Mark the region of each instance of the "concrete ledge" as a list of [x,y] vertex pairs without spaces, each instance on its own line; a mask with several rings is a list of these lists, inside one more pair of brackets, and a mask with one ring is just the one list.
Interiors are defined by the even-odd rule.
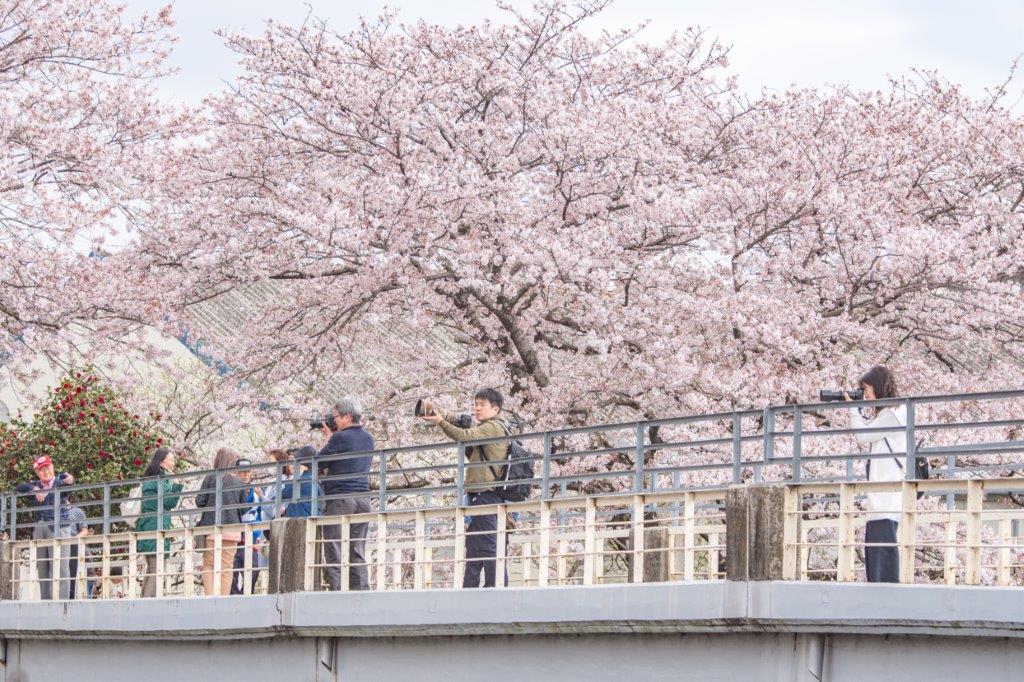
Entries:
[[793,632],[1024,637],[1024,590],[1011,588],[842,584],[818,582],[715,582],[702,582],[491,590],[456,590],[348,593],[295,593],[265,596],[119,601],[47,602],[0,602],[0,633],[11,638],[227,639],[282,636],[403,637],[469,634],[475,635],[709,632]]

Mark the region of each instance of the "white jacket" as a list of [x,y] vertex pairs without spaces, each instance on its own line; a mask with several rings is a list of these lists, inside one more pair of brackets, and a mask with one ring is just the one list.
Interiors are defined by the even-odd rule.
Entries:
[[[902,481],[905,477],[904,469],[906,458],[906,409],[904,405],[884,407],[873,420],[866,421],[858,408],[850,408],[851,429],[894,427],[894,431],[856,433],[855,438],[860,445],[870,445],[870,451],[874,456],[891,452],[900,453],[890,457],[871,458],[869,481]],[[866,497],[867,521],[890,519],[899,523],[902,509],[902,496],[900,492],[890,493],[869,493]]]

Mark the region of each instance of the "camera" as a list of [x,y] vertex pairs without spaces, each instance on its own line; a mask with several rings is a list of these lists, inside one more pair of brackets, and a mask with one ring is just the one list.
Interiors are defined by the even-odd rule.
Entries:
[[[417,399],[414,409],[414,415],[418,417],[428,416],[436,414],[436,408],[430,400],[424,399]],[[468,414],[459,414],[454,416],[448,421],[459,428],[466,429],[472,426],[472,417]]]
[[820,390],[820,402],[828,402],[841,401],[845,400],[844,393],[849,395],[850,398],[855,401],[863,400],[864,396],[864,392],[863,389],[855,389],[847,391],[839,390]]
[[321,430],[326,425],[332,432],[335,431],[334,422],[334,417],[333,413],[329,413],[321,417],[312,419],[308,422],[311,430]]
[[414,415],[418,417],[433,415],[435,411],[435,408],[430,400],[422,399],[417,399],[414,410]]

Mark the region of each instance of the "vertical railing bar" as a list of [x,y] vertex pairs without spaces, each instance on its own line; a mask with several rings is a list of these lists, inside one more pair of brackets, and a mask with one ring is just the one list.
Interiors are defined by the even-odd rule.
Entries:
[[[313,519],[319,517],[318,509],[319,505],[319,467],[316,456],[312,456],[310,464],[310,477],[311,491],[310,489],[311,501],[310,514]],[[298,477],[292,487],[293,497],[296,490],[300,490],[301,486],[301,477]]]
[[914,480],[916,477],[916,448],[915,435],[916,431],[915,424],[915,401],[909,398],[906,402],[907,419],[906,430],[906,464],[904,473],[906,480]]
[[[635,427],[635,459],[634,466],[635,470],[634,477],[634,492],[640,493],[644,491],[644,463],[645,455],[644,440],[645,440],[643,423],[637,423]],[[654,486],[652,480],[652,490]]]
[[103,515],[102,522],[102,531],[104,535],[109,534],[111,525],[110,516],[111,493],[109,484],[105,483],[103,487],[103,507],[102,511]]
[[[734,413],[732,417],[732,428],[733,432],[732,449],[733,479],[733,483],[737,485],[742,482],[742,462],[741,458],[742,452],[742,436],[741,432],[742,426],[742,419],[740,413]],[[677,485],[672,487],[677,490]]]
[[802,411],[800,407],[796,406],[793,413],[793,435],[792,458],[792,479],[795,483],[799,483],[801,479],[802,469],[801,458],[802,460]]
[[[222,523],[222,492],[223,484],[222,475],[218,472],[215,479],[215,525],[219,527]],[[219,553],[219,545],[217,550]]]
[[456,505],[460,507],[465,505],[465,444],[459,443],[457,447],[456,478],[457,498]]
[[541,488],[541,499],[546,500],[550,499],[550,467],[552,452],[552,439],[549,433],[545,433],[543,439],[543,454],[542,465]]

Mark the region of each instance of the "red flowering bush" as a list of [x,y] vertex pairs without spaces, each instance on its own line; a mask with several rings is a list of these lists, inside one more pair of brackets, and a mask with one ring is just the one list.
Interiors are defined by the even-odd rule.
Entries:
[[9,490],[19,482],[35,478],[32,463],[40,455],[50,455],[58,472],[66,471],[74,474],[77,484],[136,478],[140,476],[154,449],[162,446],[164,437],[159,428],[160,414],[141,415],[133,413],[124,407],[121,396],[91,373],[85,371],[72,373],[51,390],[46,403],[30,422],[16,417],[6,424],[0,424],[0,489]]

